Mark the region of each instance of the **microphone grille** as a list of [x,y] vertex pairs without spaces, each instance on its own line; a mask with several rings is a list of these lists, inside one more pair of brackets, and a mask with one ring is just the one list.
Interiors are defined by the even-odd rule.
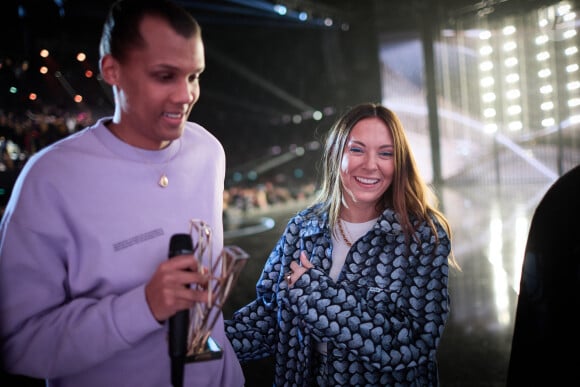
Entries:
[[169,256],[176,255],[176,252],[187,250],[185,251],[193,251],[193,244],[191,236],[188,234],[182,233],[184,234],[176,234],[172,235],[170,242],[169,252]]

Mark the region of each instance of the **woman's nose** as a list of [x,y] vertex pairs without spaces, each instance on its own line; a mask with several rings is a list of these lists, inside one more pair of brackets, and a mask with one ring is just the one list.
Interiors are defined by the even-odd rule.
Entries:
[[365,168],[370,169],[375,169],[377,166],[378,156],[374,155],[370,153],[365,154],[364,163]]

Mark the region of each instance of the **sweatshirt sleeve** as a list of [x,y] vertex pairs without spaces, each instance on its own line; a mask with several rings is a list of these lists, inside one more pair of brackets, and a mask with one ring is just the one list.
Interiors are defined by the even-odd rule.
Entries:
[[[58,198],[48,190],[42,190],[37,187],[28,187],[27,193],[21,196],[15,196],[8,205],[0,226],[1,237],[0,248],[0,334],[3,365],[8,372],[40,378],[52,378],[68,375],[93,366],[129,347],[153,331],[164,328],[153,317],[146,303],[143,283],[137,283],[121,292],[101,295],[89,288],[85,294],[71,294],[70,278],[76,275],[69,259],[73,250],[71,237],[75,232],[73,228],[68,226],[66,217],[60,216]],[[43,222],[43,227],[34,227],[38,222]],[[23,187],[16,185],[17,191]]]

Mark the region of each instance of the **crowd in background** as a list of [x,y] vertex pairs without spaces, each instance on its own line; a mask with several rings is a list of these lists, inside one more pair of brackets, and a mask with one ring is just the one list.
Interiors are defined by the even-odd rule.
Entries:
[[[0,150],[2,156],[0,160],[0,216],[8,200],[14,183],[23,166],[31,155],[48,145],[78,131],[94,122],[93,116],[90,111],[77,113],[68,112],[54,107],[45,107],[39,112],[28,111],[20,114],[0,110]],[[309,180],[297,185],[295,180],[287,179],[276,179],[276,182],[266,178],[255,181],[248,181],[238,184],[226,184],[224,195],[224,211],[240,211],[244,213],[256,210],[266,210],[271,206],[311,197],[315,191],[315,184]]]

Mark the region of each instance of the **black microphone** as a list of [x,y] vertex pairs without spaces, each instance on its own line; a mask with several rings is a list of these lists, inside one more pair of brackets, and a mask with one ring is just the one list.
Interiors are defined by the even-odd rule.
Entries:
[[[171,382],[174,387],[179,387],[183,386],[184,368],[185,360],[187,352],[187,341],[189,326],[189,310],[184,310],[178,312],[169,319],[169,354],[171,358]],[[193,243],[190,234],[175,234],[171,237],[169,249],[169,258],[180,255],[193,253]]]

